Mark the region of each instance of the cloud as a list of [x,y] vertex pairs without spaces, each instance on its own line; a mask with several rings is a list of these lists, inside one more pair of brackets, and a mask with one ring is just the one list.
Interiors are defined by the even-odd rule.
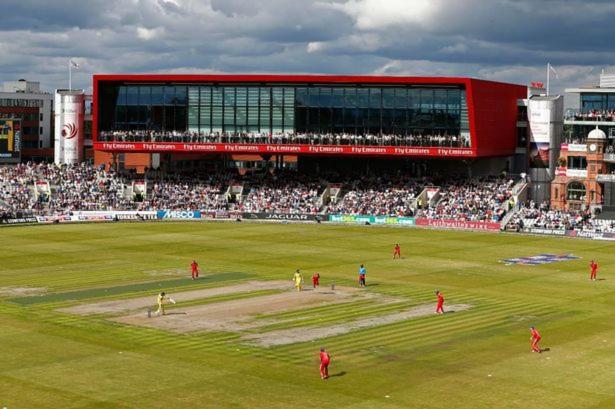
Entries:
[[159,27],[154,29],[150,29],[143,27],[137,27],[137,36],[139,39],[146,40],[151,40],[162,35],[164,31],[164,27]]
[[179,72],[238,72],[427,75],[463,75],[525,84],[535,80],[544,80],[547,60],[559,68],[560,78],[552,81],[553,89],[561,91],[566,87],[596,83],[601,69],[615,68],[612,40],[615,33],[615,4],[605,0],[545,0],[538,2],[527,0],[292,0],[3,0],[3,6],[12,13],[0,27],[0,80],[12,80],[24,77],[39,81],[49,90],[66,85],[68,56],[78,58],[82,69],[74,72],[74,83],[87,89],[91,87],[91,74],[96,73]]
[[362,30],[379,29],[387,28],[406,24],[421,25],[427,24],[433,17],[436,10],[442,6],[442,0],[413,0],[410,2],[406,0],[390,0],[386,1],[378,0],[351,0],[344,2],[320,3],[324,6],[343,11],[355,20],[357,28]]

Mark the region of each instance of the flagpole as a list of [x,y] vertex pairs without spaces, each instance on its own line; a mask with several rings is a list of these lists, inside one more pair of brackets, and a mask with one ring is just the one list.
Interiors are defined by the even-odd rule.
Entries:
[[69,69],[69,91],[73,90],[72,89],[72,65],[71,61],[72,57],[69,57],[69,63],[68,61]]
[[549,95],[550,85],[550,64],[548,61],[547,66],[547,82],[546,93],[547,97]]

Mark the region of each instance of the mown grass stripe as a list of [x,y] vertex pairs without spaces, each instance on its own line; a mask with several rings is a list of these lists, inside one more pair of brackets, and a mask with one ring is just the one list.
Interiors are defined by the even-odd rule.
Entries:
[[[512,313],[517,314],[521,311],[525,311],[541,305],[537,304],[532,306],[524,305],[513,308],[504,307],[497,309],[493,309],[484,314],[471,314],[472,310],[455,313],[460,315],[451,316],[437,317],[430,315],[389,324],[356,330],[349,333],[329,338],[328,341],[335,342],[335,339],[354,338],[345,340],[346,344],[351,347],[355,347],[359,344],[373,337],[377,337],[387,339],[401,330],[408,331],[413,331],[413,334],[425,334],[445,328],[449,331],[456,329],[456,326],[451,324],[459,321],[459,325],[466,325],[488,320],[492,317],[499,319]],[[295,344],[290,346],[274,347],[270,349],[290,349],[297,348],[300,344]],[[440,321],[433,321],[438,318]]]
[[[517,325],[513,322],[502,320],[505,315],[501,314],[475,322],[465,321],[456,327],[429,328],[418,332],[400,325],[394,330],[384,331],[380,334],[364,335],[353,337],[347,334],[321,341],[317,345],[325,343],[329,349],[339,355],[351,356],[354,362],[363,361],[371,361],[373,357],[367,357],[364,353],[365,348],[382,347],[401,349],[405,347],[409,349],[414,349],[424,345],[431,345],[446,339],[454,338],[458,340],[465,334],[469,334],[487,329],[511,327]],[[290,350],[273,352],[276,357],[285,357],[293,362],[301,362],[300,357],[308,355],[314,350],[314,343],[307,343],[300,347],[296,345]],[[546,314],[552,313],[556,310],[545,311]]]
[[176,289],[185,289],[191,287],[195,289],[202,287],[207,284],[212,283],[226,282],[231,280],[246,279],[251,275],[244,273],[237,272],[235,273],[223,273],[207,276],[206,279],[196,281],[184,278],[168,280],[162,280],[129,284],[125,285],[109,287],[93,288],[57,293],[50,293],[41,295],[10,298],[8,301],[24,306],[36,304],[44,304],[55,303],[65,301],[77,301],[87,299],[93,299],[124,295],[171,288]]

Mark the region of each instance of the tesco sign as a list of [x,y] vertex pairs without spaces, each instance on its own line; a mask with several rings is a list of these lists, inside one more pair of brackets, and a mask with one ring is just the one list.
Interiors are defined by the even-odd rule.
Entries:
[[157,218],[160,219],[201,219],[201,211],[186,211],[164,210],[158,210],[157,213]]

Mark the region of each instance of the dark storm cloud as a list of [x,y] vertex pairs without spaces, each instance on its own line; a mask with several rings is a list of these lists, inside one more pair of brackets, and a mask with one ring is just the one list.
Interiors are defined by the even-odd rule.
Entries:
[[82,69],[74,73],[75,84],[90,88],[92,72],[264,72],[373,73],[403,75],[464,75],[522,83],[545,78],[545,62],[549,61],[558,68],[561,77],[553,82],[555,88],[596,82],[598,72],[615,64],[612,40],[615,33],[615,5],[611,1],[545,0],[308,0],[5,0],[1,3],[8,12],[0,26],[0,79],[7,80],[24,77],[40,81],[49,89],[65,85],[68,56],[75,57]]
[[0,26],[0,31],[6,31],[26,29],[34,31],[58,31],[73,27],[82,27],[95,28],[111,25],[115,22],[111,13],[115,8],[121,6],[122,0],[5,0],[1,3],[4,17]]

